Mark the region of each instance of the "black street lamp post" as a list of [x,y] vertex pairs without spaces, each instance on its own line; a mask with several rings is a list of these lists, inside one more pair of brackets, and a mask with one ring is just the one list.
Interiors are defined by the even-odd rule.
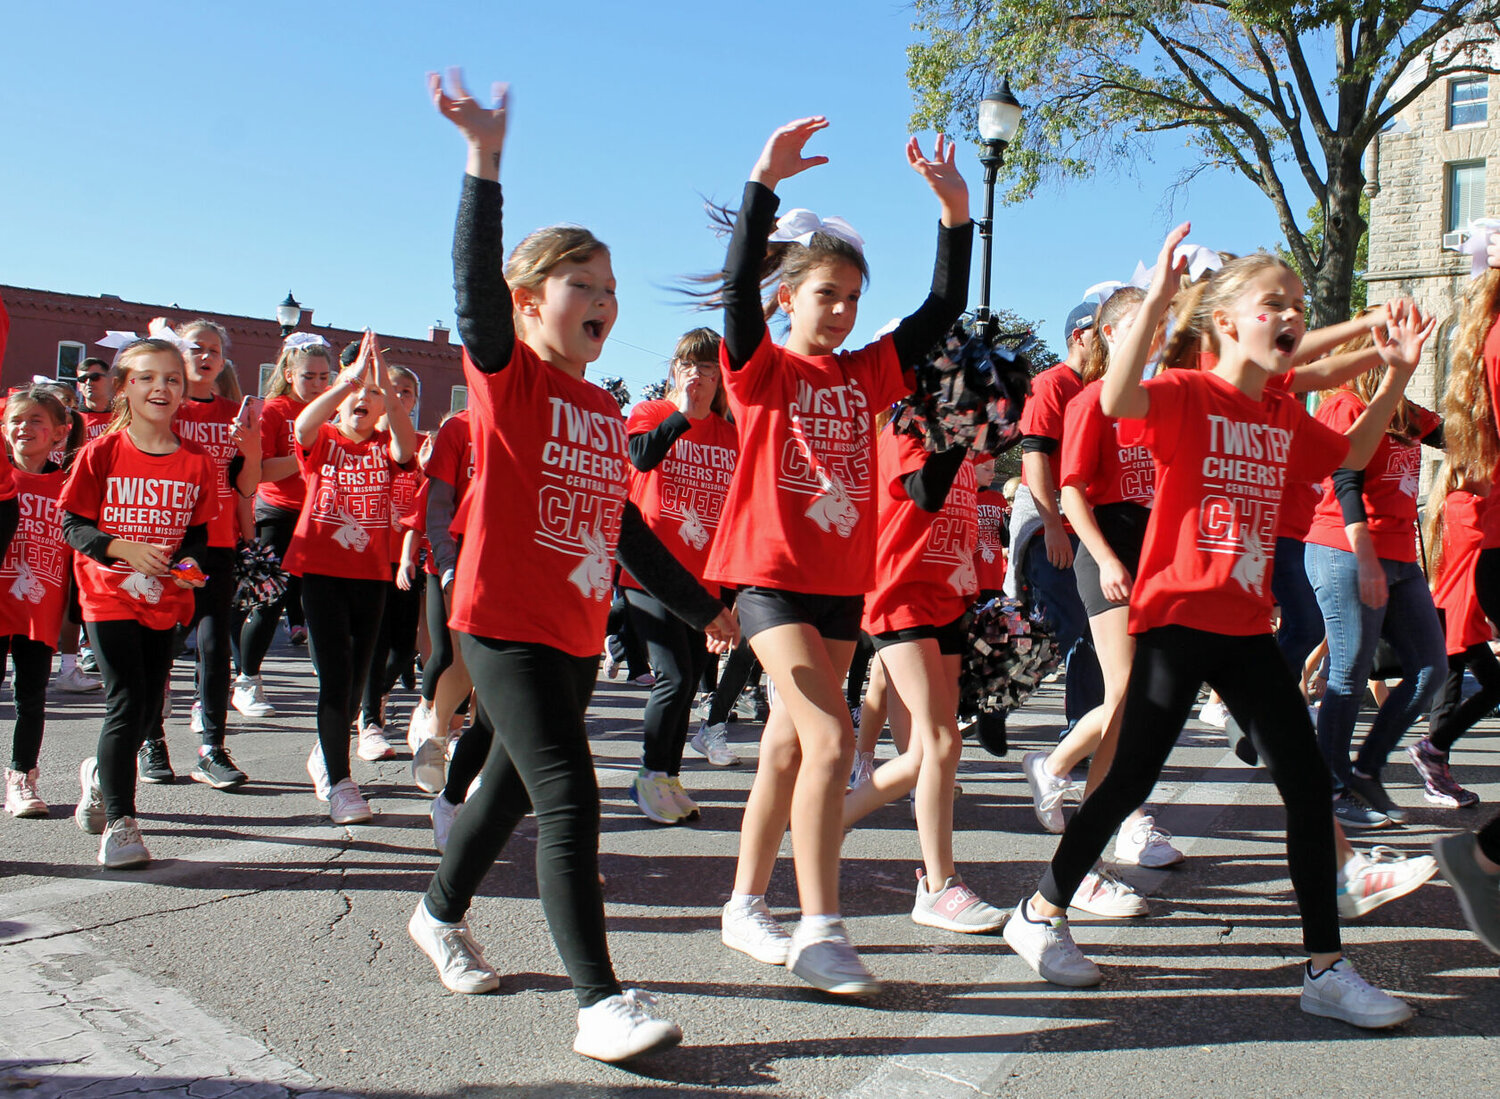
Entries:
[[982,242],[982,256],[980,298],[975,317],[987,341],[994,339],[996,320],[989,308],[990,298],[994,195],[998,172],[1003,163],[1004,151],[1015,135],[1022,117],[1022,107],[1011,92],[1007,76],[998,91],[991,92],[979,103],[978,124],[983,150],[979,159],[984,168],[984,217],[977,223]]

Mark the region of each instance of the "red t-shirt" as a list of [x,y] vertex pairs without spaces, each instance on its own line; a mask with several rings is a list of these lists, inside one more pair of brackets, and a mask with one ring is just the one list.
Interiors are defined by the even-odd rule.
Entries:
[[293,575],[313,574],[354,579],[390,580],[391,496],[392,476],[400,469],[389,455],[390,436],[380,431],[361,443],[348,438],[331,423],[323,423],[311,447],[298,448],[298,460],[309,487],[283,565]]
[[458,561],[450,626],[486,638],[544,644],[582,658],[599,654],[611,596],[614,556],[626,500],[629,468],[625,424],[617,402],[607,391],[543,362],[529,346],[517,340],[509,362],[493,375],[479,371],[465,353],[464,364],[470,395],[469,411],[476,472],[466,496],[477,520],[467,532]]
[[976,502],[977,537],[974,559],[979,591],[997,591],[1002,590],[1007,563],[1002,533],[1008,526],[1010,508],[998,487],[977,491]]
[[1144,445],[1126,443],[1121,437],[1119,421],[1103,414],[1100,404],[1101,381],[1096,381],[1086,386],[1066,407],[1059,487],[1070,484],[1080,487],[1091,507],[1128,501],[1150,507],[1155,494],[1155,473],[1151,454]]
[[85,425],[85,441],[91,441],[105,432],[108,428],[113,419],[114,413],[111,411],[97,412],[81,409],[75,413],[81,417]]
[[237,494],[230,482],[229,465],[240,452],[231,437],[238,408],[236,403],[223,396],[217,395],[205,401],[185,396],[173,420],[173,431],[179,438],[195,443],[214,460],[217,470],[214,482],[219,503],[216,518],[209,524],[209,547],[234,548],[238,533]]
[[1287,481],[1306,481],[1328,475],[1348,453],[1348,439],[1310,417],[1294,397],[1269,387],[1257,402],[1214,373],[1171,369],[1144,383],[1151,402],[1140,435],[1156,461],[1157,489],[1130,604],[1129,629],[1134,635],[1169,623],[1234,637],[1270,633],[1272,598],[1270,576],[1280,504]]
[[465,502],[469,486],[474,476],[476,463],[467,408],[444,422],[437,433],[424,471],[427,477],[439,479],[454,487],[454,513],[449,529],[450,535],[456,538],[462,535],[466,516]]
[[[141,452],[124,429],[104,435],[79,449],[58,502],[63,509],[93,522],[101,531],[116,538],[165,546],[168,556],[175,555],[188,528],[213,521],[219,501],[211,486],[216,471],[213,459],[194,444],[185,440],[172,454],[157,455]],[[104,564],[78,553],[73,562],[84,621],[134,620],[155,631],[190,622],[194,605],[193,590],[178,587],[170,578],[147,577],[120,560]]]
[[436,564],[430,545],[426,539],[427,519],[427,506],[430,484],[430,480],[424,476],[418,489],[412,509],[401,520],[403,531],[415,531],[419,536],[418,554],[427,575],[439,576]]
[[[712,412],[699,421],[690,421],[690,429],[678,438],[660,463],[648,472],[630,467],[630,499],[638,507],[650,528],[683,566],[703,583],[704,572],[720,520],[738,452],[736,428],[720,415]],[[668,399],[637,404],[627,421],[627,437],[650,432],[678,410]],[[639,589],[639,583],[627,572],[621,572],[620,585]],[[705,586],[717,596],[719,586],[709,581]]]
[[1475,563],[1480,552],[1488,500],[1464,490],[1453,490],[1446,498],[1443,515],[1443,552],[1441,565],[1432,587],[1434,604],[1444,611],[1447,655],[1457,655],[1473,645],[1489,642],[1492,631],[1475,592]]
[[[1061,445],[1065,440],[1065,419],[1067,406],[1085,388],[1081,377],[1064,362],[1043,371],[1031,380],[1031,394],[1026,401],[1018,424],[1023,435],[1035,435],[1055,440]],[[1060,486],[1062,447],[1060,445],[1047,455],[1051,467],[1054,483]]]
[[[390,543],[392,564],[400,564],[405,531],[409,528],[403,523],[418,505],[419,490],[425,479],[422,470],[414,467],[408,470],[397,467],[394,473],[391,485],[391,528]],[[416,433],[415,446],[419,449],[426,440],[425,433]],[[422,505],[425,509],[425,496],[422,496]]]
[[930,453],[914,438],[885,429],[878,438],[878,535],[875,586],[866,598],[862,628],[873,635],[921,626],[945,626],[965,613],[979,587],[974,561],[978,535],[975,473],[972,462],[962,462],[942,508],[936,514],[922,510],[909,498],[902,478],[922,467]]
[[721,347],[722,376],[739,435],[740,453],[705,576],[729,586],[763,586],[779,590],[836,596],[864,595],[874,584],[877,525],[873,490],[875,458],[874,415],[911,392],[911,382],[902,372],[890,335],[856,351],[804,357],[774,343],[767,332],[751,358],[738,370],[730,370],[726,349]]
[[36,475],[17,469],[11,471],[16,484],[19,523],[0,567],[0,571],[0,636],[21,635],[55,649],[67,598],[74,552],[63,539],[59,498],[68,473],[61,470]]
[[[1363,495],[1372,544],[1379,559],[1413,563],[1416,559],[1415,527],[1417,519],[1417,497],[1420,474],[1421,442],[1398,440],[1388,433],[1383,434],[1365,471]],[[1331,477],[1323,483],[1322,493],[1305,541],[1351,552]],[[1352,426],[1365,409],[1366,403],[1352,390],[1341,389],[1321,404],[1316,413],[1317,420],[1342,433]],[[1441,425],[1441,418],[1425,408],[1413,404],[1418,440]]]
[[[275,458],[296,457],[298,450],[295,439],[295,419],[307,405],[290,396],[283,395],[267,400],[263,407],[260,422],[263,461]],[[257,488],[259,499],[266,505],[288,511],[300,511],[306,494],[306,481],[299,465],[298,471],[278,481],[263,481]]]

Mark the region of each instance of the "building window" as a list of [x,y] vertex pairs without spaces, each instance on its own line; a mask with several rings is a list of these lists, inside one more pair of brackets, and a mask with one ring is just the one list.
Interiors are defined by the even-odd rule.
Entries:
[[1447,165],[1447,216],[1446,231],[1451,232],[1466,228],[1472,221],[1485,215],[1486,163],[1482,161],[1455,163]]
[[1488,76],[1478,76],[1450,80],[1448,87],[1448,129],[1485,124],[1487,120]]
[[276,363],[261,363],[259,367],[259,377],[258,394],[263,397],[267,395],[269,386],[276,373]]
[[77,376],[77,367],[85,356],[85,344],[72,341],[60,341],[58,345],[55,378],[61,381],[75,381]]
[[456,412],[465,410],[467,408],[468,390],[466,386],[455,386],[451,388],[450,403],[450,412]]

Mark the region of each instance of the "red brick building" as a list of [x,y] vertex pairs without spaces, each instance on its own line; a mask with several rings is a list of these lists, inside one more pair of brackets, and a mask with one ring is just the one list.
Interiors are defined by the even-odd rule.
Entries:
[[[242,391],[260,394],[280,351],[282,330],[274,318],[251,317],[125,301],[114,295],[84,296],[0,284],[0,298],[10,315],[10,329],[0,369],[0,386],[7,388],[28,382],[35,375],[57,378],[73,378],[78,363],[91,355],[110,361],[114,351],[95,345],[109,329],[145,333],[152,318],[163,316],[175,326],[202,316],[223,326],[231,337],[227,355],[234,363]],[[463,407],[466,398],[459,345],[449,343],[449,330],[435,325],[424,340],[381,335],[381,346],[388,349],[386,361],[412,369],[421,380],[421,399],[417,419],[421,430],[433,430],[450,408]],[[360,332],[313,325],[311,309],[304,308],[295,330],[321,334],[337,351],[360,336]]]

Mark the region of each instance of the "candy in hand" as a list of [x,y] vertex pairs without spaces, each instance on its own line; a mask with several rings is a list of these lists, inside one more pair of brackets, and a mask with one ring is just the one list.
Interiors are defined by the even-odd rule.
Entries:
[[206,581],[207,576],[196,564],[189,562],[179,562],[170,567],[182,579],[190,583],[198,584]]

